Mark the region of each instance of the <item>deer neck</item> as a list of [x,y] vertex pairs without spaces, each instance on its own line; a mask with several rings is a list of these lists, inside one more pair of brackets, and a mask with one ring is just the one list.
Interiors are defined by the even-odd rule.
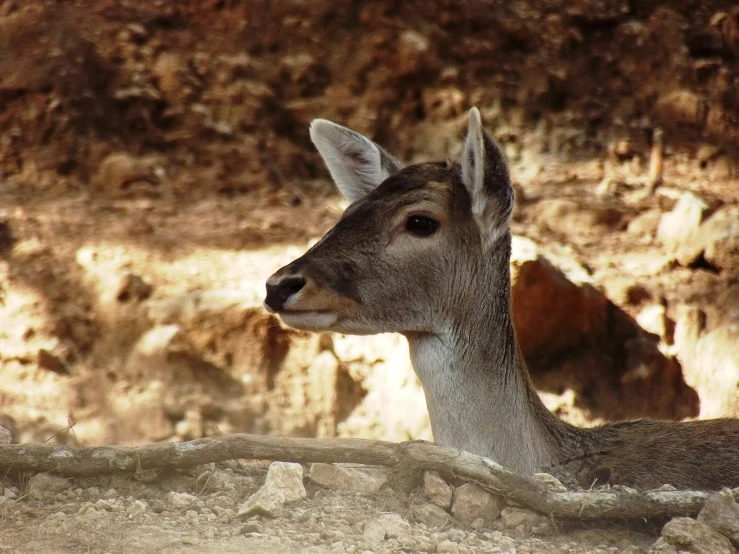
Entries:
[[567,456],[568,436],[576,431],[546,409],[535,391],[518,346],[512,321],[510,293],[509,252],[503,251],[488,262],[504,268],[503,272],[495,267],[483,272],[485,287],[467,287],[477,295],[456,305],[457,318],[446,313],[440,317],[446,320],[440,331],[407,335],[412,363],[424,389],[435,441],[439,443],[488,457],[513,471],[530,474],[555,463]]

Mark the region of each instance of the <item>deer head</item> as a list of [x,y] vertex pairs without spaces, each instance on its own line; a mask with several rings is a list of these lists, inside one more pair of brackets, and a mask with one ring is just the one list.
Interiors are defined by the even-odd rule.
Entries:
[[351,203],[337,224],[301,257],[276,272],[267,280],[266,310],[278,314],[285,324],[308,331],[333,331],[354,334],[371,334],[383,332],[437,333],[479,305],[479,295],[491,292],[478,290],[481,278],[508,298],[510,238],[509,223],[513,205],[513,191],[504,157],[496,143],[484,132],[477,108],[469,112],[468,134],[460,162],[431,162],[404,167],[375,143],[360,134],[326,120],[313,120],[309,133],[340,191]]

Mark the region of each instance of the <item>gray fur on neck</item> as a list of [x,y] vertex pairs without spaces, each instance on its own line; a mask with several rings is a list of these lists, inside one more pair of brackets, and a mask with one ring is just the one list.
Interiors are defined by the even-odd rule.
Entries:
[[517,346],[510,310],[510,276],[508,271],[500,271],[500,266],[507,267],[510,249],[510,234],[506,233],[479,269],[482,275],[475,278],[476,282],[484,282],[488,285],[484,291],[477,287],[460,287],[468,293],[459,297],[460,304],[469,308],[440,315],[441,323],[433,333],[408,335],[412,363],[425,391],[435,442],[484,455],[514,471],[530,474],[558,462],[557,437],[568,432],[571,428],[548,411],[536,394]]

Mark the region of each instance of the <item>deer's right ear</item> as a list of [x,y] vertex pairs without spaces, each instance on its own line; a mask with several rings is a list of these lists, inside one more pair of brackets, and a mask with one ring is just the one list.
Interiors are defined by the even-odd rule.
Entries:
[[323,119],[315,119],[310,126],[310,137],[323,159],[332,177],[342,194],[351,202],[362,198],[390,176],[399,171],[402,167],[396,160],[375,143],[362,135],[344,127]]

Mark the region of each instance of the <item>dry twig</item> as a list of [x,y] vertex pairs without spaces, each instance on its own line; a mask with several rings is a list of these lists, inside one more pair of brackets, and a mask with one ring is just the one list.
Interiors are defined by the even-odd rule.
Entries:
[[238,458],[277,460],[301,463],[355,463],[390,467],[405,473],[433,470],[449,478],[455,477],[476,483],[484,488],[540,513],[562,519],[593,519],[614,518],[633,519],[695,515],[712,493],[692,491],[655,491],[642,493],[619,490],[552,492],[531,478],[511,472],[488,459],[465,452],[421,441],[394,443],[356,439],[316,439],[256,436],[244,434],[232,434],[205,438],[179,443],[159,443],[136,447],[109,446],[77,449],[60,445],[29,443],[18,445],[0,445],[0,474],[10,471],[51,472],[66,476],[91,476],[118,473],[128,473],[157,468],[182,468]]

